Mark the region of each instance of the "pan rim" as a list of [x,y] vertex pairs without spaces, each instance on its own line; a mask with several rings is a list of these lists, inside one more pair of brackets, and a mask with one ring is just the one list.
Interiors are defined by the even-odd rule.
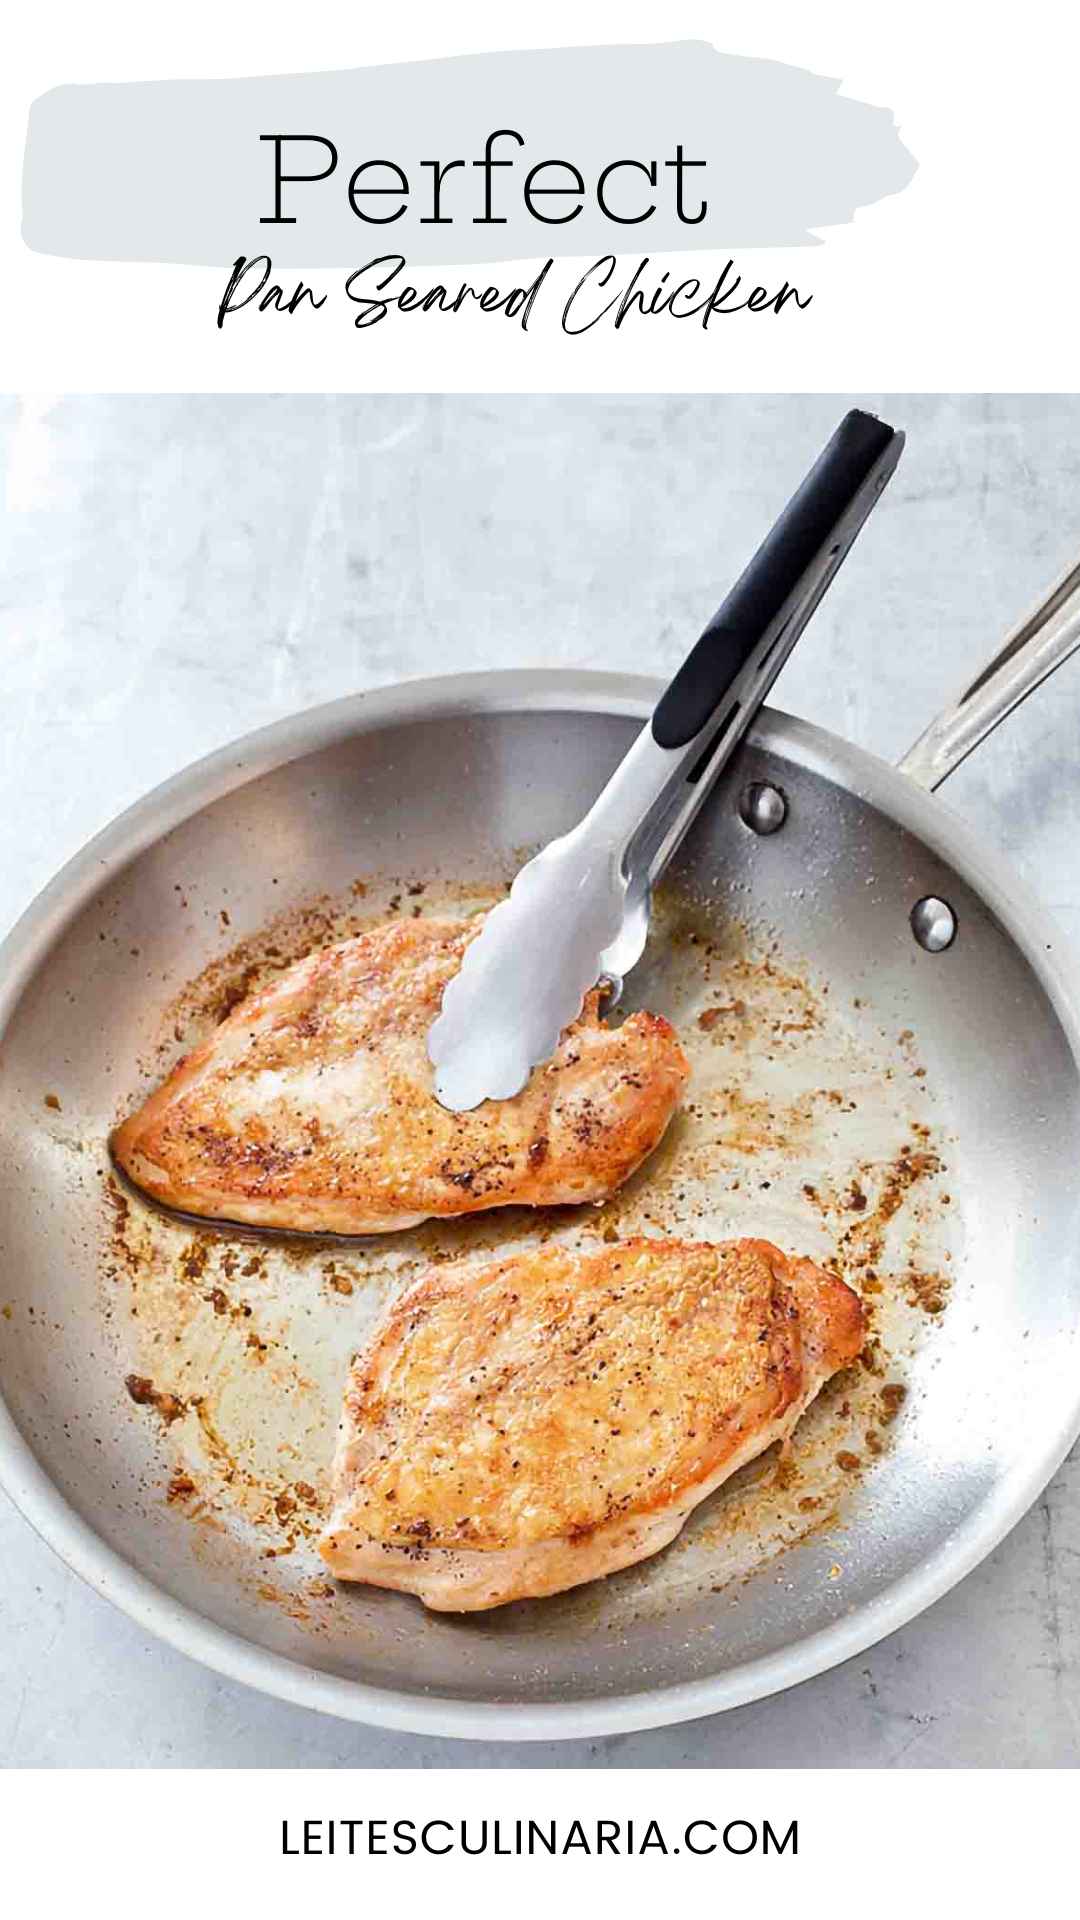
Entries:
[[[0,1483],[37,1533],[75,1573],[142,1627],[211,1670],[293,1704],[391,1731],[479,1740],[526,1742],[612,1735],[689,1721],[770,1696],[858,1655],[938,1601],[994,1549],[1039,1496],[1080,1433],[1080,1388],[1036,1457],[1011,1471],[988,1504],[977,1506],[935,1556],[851,1614],[779,1651],[732,1670],[669,1686],[569,1702],[477,1702],[437,1693],[413,1693],[317,1671],[215,1624],[142,1574],[102,1539],[51,1480],[0,1397]],[[0,945],[0,1034],[45,952],[103,883],[137,854],[205,806],[293,759],[376,728],[459,714],[569,710],[646,719],[664,683],[651,676],[556,668],[494,671],[409,680],[309,708],[212,751],[135,802],[74,855],[29,905]],[[751,743],[793,759],[807,770],[841,782],[857,797],[878,808],[963,873],[1044,986],[1075,1060],[1080,1063],[1080,980],[1064,935],[1002,858],[984,845],[951,810],[886,763],[809,722],[766,708],[749,735]]]

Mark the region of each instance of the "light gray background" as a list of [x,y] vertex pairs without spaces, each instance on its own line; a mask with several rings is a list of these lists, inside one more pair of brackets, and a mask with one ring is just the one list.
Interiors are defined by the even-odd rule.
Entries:
[[[834,79],[778,62],[725,53],[699,40],[665,44],[522,50],[320,73],[55,87],[32,105],[24,169],[23,239],[36,250],[85,258],[196,262],[224,270],[236,256],[270,252],[277,267],[356,267],[374,254],[401,253],[413,263],[603,254],[613,247],[662,251],[811,244],[810,232],[851,221],[856,210],[906,187],[916,170],[889,109],[853,100]],[[299,127],[331,139],[338,153],[336,171],[325,180],[283,186],[282,211],[293,224],[259,224],[274,212],[274,154],[266,134]],[[531,168],[555,156],[575,164],[587,190],[576,218],[552,223],[578,203],[575,197],[533,201],[543,218],[527,211],[521,189]],[[412,193],[362,199],[363,220],[350,207],[347,190],[352,170],[377,156],[396,162]],[[602,169],[625,155],[658,164],[657,188],[643,195],[644,176],[621,173],[609,181],[609,205],[626,219],[651,204],[657,210],[642,225],[618,225],[599,211],[594,191]],[[687,161],[685,211],[694,217],[703,198],[709,210],[700,224],[681,223],[665,165],[680,144]],[[284,148],[282,175],[320,173],[332,155],[299,139]],[[483,179],[474,164],[499,124],[522,135],[495,141],[491,224],[483,223]],[[440,224],[433,224],[434,160],[466,160],[443,178]],[[398,176],[377,164],[357,186],[393,190]],[[536,189],[564,187],[573,177],[557,166],[538,175]],[[783,141],[760,135],[782,126]]]
[[[554,663],[655,671],[673,668],[847,403],[833,398],[395,398],[84,397],[0,402],[5,501],[0,519],[0,920],[5,928],[59,864],[124,805],[192,759],[237,734],[308,704],[412,674]],[[1073,1457],[1026,1520],[982,1568],[916,1623],[846,1666],[773,1700],[669,1731],[548,1747],[488,1747],[375,1733],[258,1697],[152,1642],[67,1573],[0,1495],[0,1758],[14,1766],[559,1765],[1072,1766],[1080,1755],[1080,1459]],[[858,396],[910,434],[898,478],[780,682],[777,702],[894,758],[989,652],[1002,630],[1080,545],[1080,399]],[[1080,660],[1051,681],[953,780],[947,800],[1002,849],[1080,944]]]

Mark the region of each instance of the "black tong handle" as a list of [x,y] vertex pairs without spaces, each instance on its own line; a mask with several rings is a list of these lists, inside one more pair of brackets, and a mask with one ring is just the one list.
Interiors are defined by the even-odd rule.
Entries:
[[[833,564],[821,584],[832,578],[880,491],[896,466],[905,436],[870,414],[854,409],[848,413],[681,666],[655,708],[651,723],[654,740],[663,748],[683,748],[700,733],[819,558],[832,549]],[[876,467],[880,469],[877,485],[867,493],[864,513],[851,513]],[[820,595],[815,595],[804,610],[807,619]]]

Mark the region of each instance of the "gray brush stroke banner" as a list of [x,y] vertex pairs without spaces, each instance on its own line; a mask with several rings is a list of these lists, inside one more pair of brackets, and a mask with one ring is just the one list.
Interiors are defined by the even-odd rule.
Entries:
[[[269,252],[276,267],[351,267],[375,253],[405,253],[411,262],[490,261],[559,254],[815,245],[815,230],[851,222],[857,209],[903,190],[917,170],[889,111],[840,96],[839,82],[776,62],[726,54],[700,41],[667,44],[499,53],[337,72],[251,78],[62,86],[41,96],[31,108],[24,168],[23,238],[35,251],[74,258],[225,266],[238,255]],[[596,207],[595,184],[602,167],[625,157],[663,163],[680,142],[687,159],[707,162],[686,174],[686,209],[696,211],[703,189],[709,210],[700,225],[682,224],[675,215],[673,170],[659,169],[653,216],[637,226],[613,224]],[[296,225],[259,224],[274,208],[274,148],[262,134],[321,134],[338,147],[337,172],[319,182],[286,187],[283,209]],[[552,157],[572,162],[584,176],[588,193],[581,213],[567,225],[544,224],[526,211],[521,188],[529,168]],[[413,189],[404,214],[391,224],[369,224],[352,212],[346,192],[352,170],[368,159],[394,160]],[[493,208],[507,223],[482,225],[484,177],[471,163],[445,176],[442,205],[453,226],[421,223],[431,212],[432,170],[421,161],[482,158],[486,137],[499,127],[523,134],[524,148],[504,138],[495,151],[515,164],[493,171]],[[630,212],[645,176],[629,172],[611,180],[611,203]],[[288,149],[298,172],[328,163],[322,147]],[[394,210],[393,198],[364,202],[372,211]],[[540,203],[561,213],[572,201]]]

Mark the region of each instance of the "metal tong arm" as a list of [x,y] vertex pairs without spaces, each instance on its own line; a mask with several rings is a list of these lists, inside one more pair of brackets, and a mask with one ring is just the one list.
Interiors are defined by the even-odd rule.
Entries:
[[619,863],[632,893],[651,886],[669,861],[775,681],[896,466],[905,437],[870,415],[853,410],[848,414],[672,680],[640,735],[577,831],[606,843]]
[[991,732],[1080,647],[1080,559],[1069,566],[1028,613],[1015,624],[990,662],[951,704],[933,720],[899,762],[897,768],[928,791],[935,791]]

